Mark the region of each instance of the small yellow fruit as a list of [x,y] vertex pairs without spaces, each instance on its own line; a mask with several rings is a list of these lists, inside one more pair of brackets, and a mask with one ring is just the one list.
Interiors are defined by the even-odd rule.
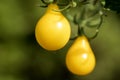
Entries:
[[38,22],[36,26],[35,33],[36,39],[37,41],[44,49],[49,50],[57,50],[62,48],[66,45],[69,40],[71,32],[70,24],[69,23],[67,19],[63,16],[61,12],[56,11],[54,10],[59,10],[58,6],[56,5],[58,4],[50,4],[49,3],[48,8],[46,12],[43,16]]
[[79,36],[75,41],[68,51],[67,55],[66,56],[66,64],[68,69],[73,73],[77,75],[86,75],[93,71],[93,70],[95,66],[95,57],[92,50],[91,49],[88,41],[86,37],[82,35],[83,36]]

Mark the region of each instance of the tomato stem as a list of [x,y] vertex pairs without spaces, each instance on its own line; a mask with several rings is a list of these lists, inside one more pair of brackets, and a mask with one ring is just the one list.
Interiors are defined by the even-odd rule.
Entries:
[[[77,5],[77,3],[73,0],[69,0],[68,4],[62,4],[58,3],[59,6],[65,6],[63,9],[55,10],[54,11],[60,12],[68,9],[72,7],[76,7]],[[43,4],[44,2],[45,5],[39,7],[44,7],[42,8],[48,7],[49,4],[53,3],[57,4],[57,0],[52,0],[44,1],[46,0],[41,0]]]
[[44,8],[48,7],[48,5],[52,3],[56,3],[58,1],[56,0],[52,0],[44,1],[46,0],[41,0],[43,4],[44,3],[46,5],[39,6]]
[[[77,5],[77,3],[72,0],[69,2],[70,3],[66,5],[63,9],[55,10],[54,11],[60,12],[68,9],[72,7],[76,7]],[[63,4],[59,4],[57,5],[61,5]]]

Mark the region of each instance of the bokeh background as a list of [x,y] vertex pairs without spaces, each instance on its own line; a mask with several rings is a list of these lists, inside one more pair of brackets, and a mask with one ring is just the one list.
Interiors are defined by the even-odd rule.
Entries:
[[92,48],[96,57],[97,62],[94,70],[91,74],[84,76],[78,76],[71,73],[67,70],[65,63],[65,56],[69,47],[72,44],[73,40],[70,40],[66,46],[60,50],[51,52],[43,49],[38,45],[35,39],[34,32],[36,23],[40,17],[44,14],[45,10],[45,8],[35,6],[40,4],[40,0],[0,0],[0,80],[119,80],[120,78],[120,26],[120,15],[116,14],[116,12],[112,11],[105,11],[106,16],[104,16],[103,21],[103,23],[100,29],[100,32],[97,37],[90,42]]

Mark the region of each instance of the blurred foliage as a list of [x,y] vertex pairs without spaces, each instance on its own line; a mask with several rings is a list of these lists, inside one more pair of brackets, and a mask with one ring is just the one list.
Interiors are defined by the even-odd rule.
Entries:
[[[95,70],[90,74],[86,76],[77,76],[72,74],[66,69],[65,62],[65,56],[68,49],[71,45],[73,42],[73,40],[70,40],[68,44],[62,49],[58,51],[50,52],[43,49],[38,45],[35,39],[34,32],[35,27],[36,23],[40,17],[45,13],[46,8],[42,8],[35,6],[40,4],[42,2],[39,0],[0,0],[0,80],[119,80],[120,70],[120,63],[119,65],[120,57],[120,35],[119,37],[120,31],[120,16],[118,15],[113,11],[103,11],[108,15],[103,17],[103,23],[100,29],[100,32],[96,38],[90,42],[93,50],[95,54],[96,58],[97,61]],[[76,35],[76,30],[77,30],[75,25],[71,24],[73,26],[71,26],[73,31],[72,35]],[[118,1],[114,1],[112,2],[116,2]]]

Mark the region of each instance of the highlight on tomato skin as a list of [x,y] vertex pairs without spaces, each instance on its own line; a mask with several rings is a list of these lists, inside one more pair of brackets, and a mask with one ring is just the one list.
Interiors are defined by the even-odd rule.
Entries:
[[74,42],[70,48],[69,49],[66,56],[66,65],[69,71],[73,73],[73,74],[80,75],[88,75],[89,74],[94,70],[96,62],[94,54],[92,50],[86,37],[84,36],[79,36]]
[[61,12],[56,11],[54,10],[59,10],[59,6],[58,8],[57,4],[49,4],[46,12],[38,22],[37,22],[35,30],[35,35],[36,39],[40,46],[47,50],[57,50],[62,48],[66,45],[69,40],[71,34],[71,30],[69,21],[65,18]]

